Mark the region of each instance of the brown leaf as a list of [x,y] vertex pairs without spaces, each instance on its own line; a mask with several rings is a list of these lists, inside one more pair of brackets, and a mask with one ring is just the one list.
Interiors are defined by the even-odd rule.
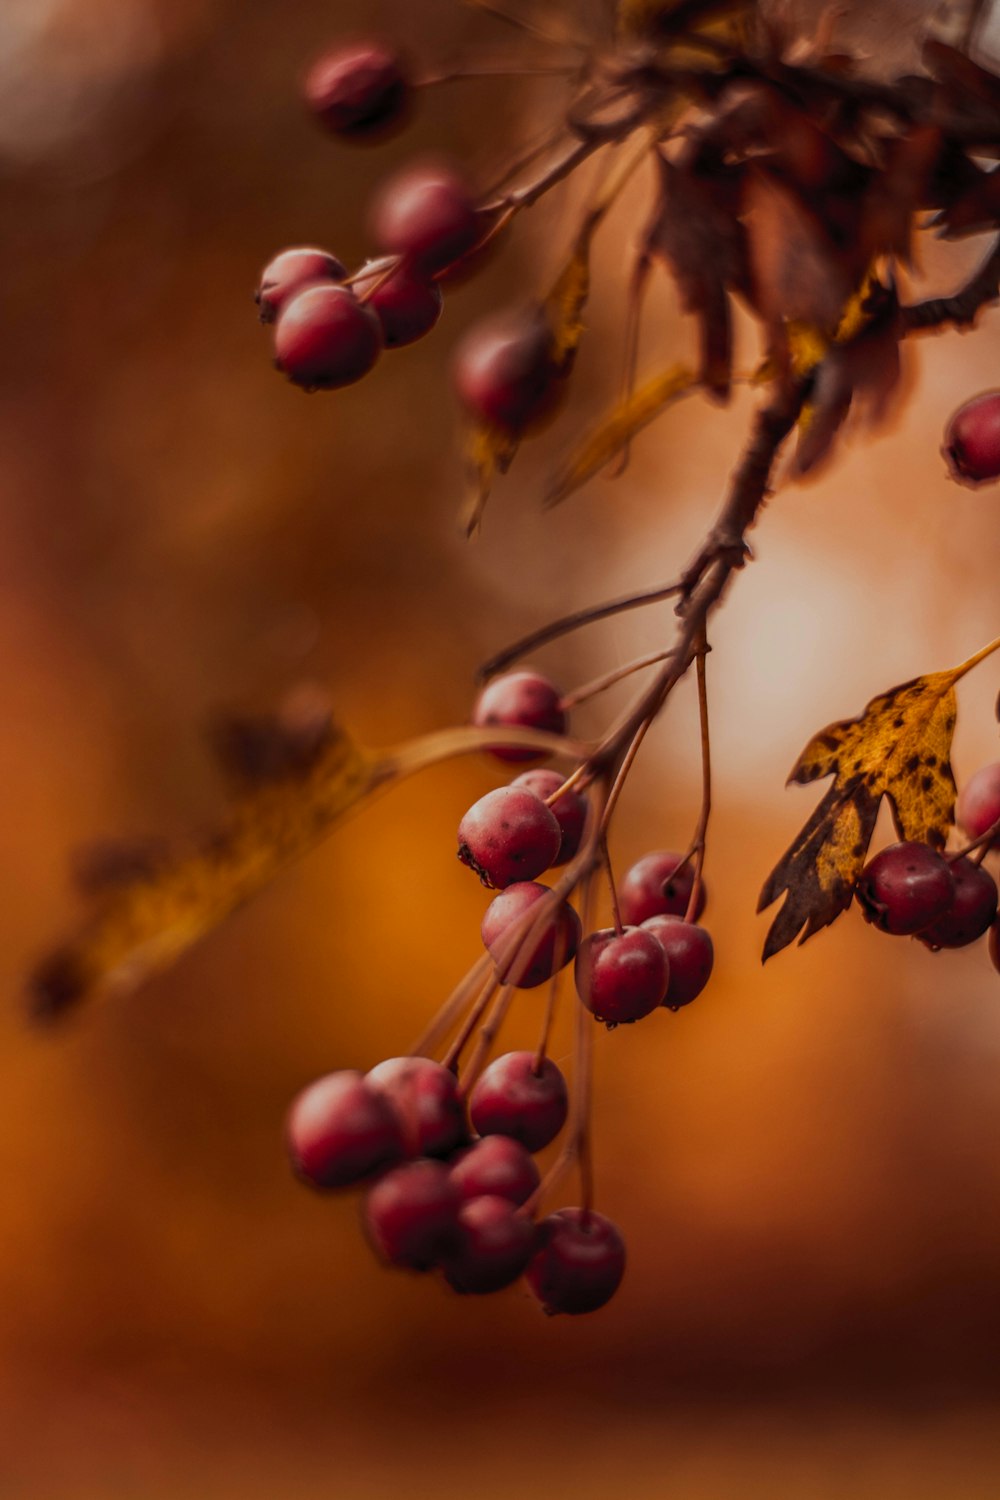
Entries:
[[829,228],[798,191],[768,168],[756,164],[747,174],[744,203],[755,307],[772,331],[791,321],[806,323],[832,336],[861,271],[855,250],[847,253],[836,243]]

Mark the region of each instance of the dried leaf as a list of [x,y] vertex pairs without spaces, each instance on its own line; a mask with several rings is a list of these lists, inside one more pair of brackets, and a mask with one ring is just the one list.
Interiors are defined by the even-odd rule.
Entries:
[[772,923],[764,948],[765,961],[801,934],[800,942],[834,921],[850,903],[856,882],[864,864],[882,796],[887,797],[899,837],[943,848],[953,820],[955,783],[949,761],[956,714],[955,682],[982,656],[982,652],[956,669],[920,677],[871,700],[859,718],[832,724],[809,741],[788,781],[801,784],[832,775],[836,780],[765,883],[757,907],[761,912],[787,892],[784,904]]
[[640,431],[678,398],[699,388],[698,375],[691,369],[678,365],[647,381],[614,409],[591,433],[552,483],[546,495],[545,504],[551,506],[560,503],[600,470]]
[[836,243],[829,228],[799,192],[768,169],[757,165],[747,175],[744,203],[755,306],[772,331],[791,321],[810,325],[832,336],[853,289],[857,286],[863,266],[857,264],[855,252],[847,253]]
[[466,537],[471,537],[478,528],[495,479],[507,472],[518,450],[519,441],[509,433],[484,425],[477,425],[470,431],[467,448],[467,463],[469,477],[466,494],[460,512],[460,527]]

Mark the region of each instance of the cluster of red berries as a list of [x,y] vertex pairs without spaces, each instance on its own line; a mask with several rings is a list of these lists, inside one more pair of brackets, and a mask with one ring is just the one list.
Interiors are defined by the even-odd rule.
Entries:
[[[973,856],[944,856],[921,842],[899,842],[881,851],[868,862],[858,882],[855,893],[866,920],[894,936],[914,936],[934,951],[968,946],[990,932],[989,949],[995,966],[1000,970],[1000,938],[997,925],[998,893],[996,881]],[[957,804],[957,823],[973,843],[987,838],[981,853],[1000,848],[1000,831],[992,840],[987,837],[994,826],[1000,827],[1000,762],[980,768],[963,790]]]
[[[292,382],[308,390],[339,388],[357,382],[372,369],[383,350],[403,347],[425,336],[436,324],[444,307],[440,281],[468,261],[498,227],[498,209],[478,205],[467,183],[452,167],[438,162],[413,163],[382,185],[370,209],[370,228],[380,255],[350,275],[339,258],[319,248],[297,247],[280,252],[264,269],[256,296],[262,322],[274,324],[274,361]],[[553,354],[551,329],[540,311],[513,310],[475,326],[459,344],[454,363],[454,382],[461,404],[475,421],[517,435],[549,413],[564,386]],[[401,56],[385,42],[371,41],[345,46],[322,57],[307,74],[303,89],[310,109],[332,133],[352,142],[380,138],[406,118],[415,84]]]
[[551,1142],[565,1123],[568,1106],[566,1083],[556,1064],[523,1051],[502,1055],[486,1068],[465,1101],[453,1071],[425,1057],[392,1058],[379,1064],[366,1075],[348,1070],[331,1073],[303,1089],[291,1106],[286,1133],[296,1173],[312,1187],[327,1189],[369,1184],[361,1213],[366,1233],[378,1256],[389,1265],[419,1272],[440,1270],[449,1286],[463,1294],[488,1294],[512,1285],[521,1275],[548,1313],[579,1314],[596,1310],[612,1297],[624,1275],[625,1245],[614,1223],[592,1209],[565,1208],[536,1223],[532,1210],[541,1182],[533,1155]]

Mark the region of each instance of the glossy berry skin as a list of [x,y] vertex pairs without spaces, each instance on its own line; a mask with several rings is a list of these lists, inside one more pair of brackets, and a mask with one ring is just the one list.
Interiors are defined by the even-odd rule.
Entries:
[[575,1207],[562,1209],[543,1220],[539,1227],[540,1246],[526,1272],[527,1283],[547,1314],[583,1314],[597,1310],[608,1302],[620,1285],[625,1270],[626,1252],[622,1236],[612,1221],[595,1211]]
[[[535,728],[555,734],[564,734],[566,727],[566,716],[561,706],[561,694],[554,684],[540,673],[525,670],[505,674],[494,679],[481,691],[474,706],[471,721],[475,726],[484,728],[495,726]],[[538,751],[499,744],[489,746],[490,751],[497,759],[510,763],[524,762],[538,758]]]
[[501,1055],[487,1067],[473,1088],[469,1103],[470,1118],[474,1128],[481,1136],[500,1135],[509,1136],[530,1152],[540,1151],[552,1141],[565,1124],[568,1111],[568,1093],[564,1077],[556,1065],[547,1057],[535,1073],[535,1055],[524,1050]]
[[[978,839],[1000,819],[1000,761],[979,768],[963,787],[957,799],[956,815],[958,823],[971,841]],[[991,842],[991,848],[1000,848],[1000,831]]]
[[325,1189],[350,1186],[365,1180],[403,1160],[404,1146],[403,1125],[388,1100],[369,1085],[357,1070],[340,1070],[316,1080],[297,1095],[288,1112],[286,1130],[289,1151],[296,1174],[312,1186]]
[[454,1290],[466,1294],[490,1294],[510,1285],[523,1274],[536,1248],[538,1232],[533,1221],[519,1212],[506,1198],[495,1196],[480,1196],[464,1203],[459,1212],[461,1241],[458,1253],[443,1264],[445,1279]]
[[428,276],[440,272],[472,250],[481,238],[485,228],[467,185],[452,169],[442,164],[424,163],[406,168],[383,184],[372,204],[371,223],[374,240],[385,253],[403,256]]
[[521,950],[509,955],[506,951],[512,927],[540,901],[549,896],[548,888],[536,882],[520,882],[507,887],[490,904],[483,918],[481,930],[483,941],[496,962],[501,979],[523,989],[534,989],[575,958],[581,935],[580,918],[567,902],[560,903],[527,956]]
[[525,314],[506,314],[473,326],[460,343],[454,356],[453,377],[458,398],[472,420],[511,434],[519,434],[550,412],[562,388],[552,360],[552,339],[547,323],[539,315]]
[[391,259],[373,262],[356,275],[352,282],[355,295],[376,314],[380,323],[386,348],[399,348],[419,340],[433,329],[440,317],[443,306],[443,296],[438,284],[405,261],[395,264]]
[[955,887],[955,893],[951,904],[943,914],[919,933],[919,940],[932,949],[965,947],[981,938],[996,918],[998,902],[997,886],[991,875],[966,857],[949,864]]
[[951,417],[946,433],[943,451],[953,478],[971,486],[993,481],[1000,477],[1000,391],[991,391],[980,395],[966,403]]
[[380,1179],[367,1195],[363,1209],[363,1221],[374,1248],[390,1264],[414,1270],[429,1270],[455,1253],[461,1241],[458,1218],[462,1200],[446,1166],[437,1161],[417,1160],[395,1168]]
[[495,789],[476,802],[463,817],[458,828],[458,858],[476,872],[485,885],[501,889],[521,881],[530,881],[550,867],[558,852],[561,836],[555,816],[536,794],[527,789],[508,786]]
[[339,388],[357,382],[375,365],[382,348],[381,327],[375,314],[358,302],[349,288],[317,283],[305,288],[286,303],[275,324],[274,344],[276,363],[292,382],[308,390]]
[[856,896],[866,920],[892,935],[903,936],[917,933],[945,915],[955,897],[955,882],[947,862],[935,851],[925,844],[914,842],[900,842],[881,850],[865,867],[856,887]]
[[581,1000],[596,1018],[610,1027],[642,1019],[664,1002],[669,980],[669,964],[663,947],[652,931],[628,926],[620,935],[612,928],[595,931],[585,938],[578,951],[575,968],[576,987]]
[[318,248],[300,247],[281,252],[264,268],[255,298],[259,311],[260,320],[265,323],[273,322],[291,297],[308,286],[318,282],[342,283],[347,275],[347,270],[337,258]]
[[450,1162],[452,1179],[464,1201],[488,1195],[502,1198],[515,1205],[522,1205],[540,1185],[540,1174],[530,1154],[519,1142],[505,1135],[496,1134],[484,1136]]
[[652,932],[661,944],[667,957],[669,968],[668,988],[662,1004],[668,1009],[675,1011],[692,1002],[704,989],[711,975],[714,963],[714,950],[711,936],[702,928],[673,915],[661,915],[647,919],[640,930]]
[[[694,875],[691,861],[678,870],[683,856],[673,851],[662,850],[648,853],[630,867],[620,882],[618,892],[622,922],[639,927],[654,915],[685,916],[693,887]],[[705,888],[703,883],[693,919],[697,921],[705,907]]]
[[[560,827],[561,841],[558,853],[552,865],[559,866],[565,864],[577,853],[586,823],[587,809],[586,797],[574,789],[570,789],[548,804]],[[545,801],[563,786],[565,777],[558,772],[548,768],[533,768],[515,777],[511,784],[515,786],[523,786],[533,791]]]
[[457,1079],[450,1070],[429,1059],[420,1057],[398,1057],[381,1062],[367,1074],[366,1082],[385,1097],[402,1123],[407,1156],[446,1156],[469,1140],[464,1107],[459,1095]]
[[398,52],[386,42],[376,39],[351,43],[325,53],[312,64],[303,81],[303,94],[308,107],[320,122],[333,133],[351,140],[381,138],[406,120],[410,95],[410,83],[405,66]]

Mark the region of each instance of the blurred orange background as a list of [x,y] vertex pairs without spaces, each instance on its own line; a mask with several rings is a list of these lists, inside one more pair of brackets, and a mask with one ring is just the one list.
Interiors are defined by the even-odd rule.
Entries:
[[[1000,499],[950,484],[937,449],[950,410],[997,379],[998,317],[907,351],[909,399],[890,433],[855,436],[826,477],[806,487],[779,486],[714,630],[709,668],[716,784],[707,873],[718,969],[691,1010],[597,1037],[597,1203],[624,1228],[631,1264],[619,1297],[593,1318],[545,1320],[521,1288],[479,1301],[377,1267],[360,1237],[354,1200],[311,1196],[290,1178],[281,1138],[287,1100],[311,1076],[402,1052],[478,950],[483,894],[453,858],[458,817],[498,776],[485,759],[444,766],[378,800],[162,980],[44,1034],[29,1029],[20,999],[25,971],[79,912],[64,877],[72,848],[107,834],[195,831],[219,815],[222,795],[200,728],[220,705],[266,706],[304,678],[328,685],[342,718],[364,743],[383,744],[467,717],[476,662],[550,616],[674,576],[710,523],[752,409],[745,391],[725,410],[684,402],[639,441],[628,476],[541,513],[543,479],[618,382],[628,249],[650,184],[641,182],[597,245],[595,298],[572,406],[499,487],[478,542],[458,540],[459,440],[447,388],[448,349],[474,316],[547,285],[570,243],[575,187],[532,212],[480,278],[453,292],[434,338],[390,357],[358,388],[307,398],[276,375],[250,298],[262,264],[282,245],[315,241],[354,263],[366,252],[364,204],[374,182],[417,149],[449,149],[484,184],[554,110],[551,79],[457,84],[425,98],[411,131],[376,151],[326,141],[301,112],[296,80],[317,49],[345,31],[384,27],[429,65],[473,54],[541,55],[497,23],[447,0],[278,4],[278,0],[7,0],[0,21],[0,437],[4,474],[0,527],[0,784],[4,788],[0,1152],[0,1465],[1,1500],[368,1500],[389,1495],[523,1497],[995,1497],[1000,1459],[1000,993],[983,948],[936,956],[865,928],[855,915],[761,970],[756,891],[814,802],[783,779],[809,734],[902,679],[959,661],[999,632]],[[688,683],[644,747],[613,833],[616,863],[686,842],[698,808],[698,724]],[[576,684],[666,639],[669,605],[583,631],[537,658],[561,683]],[[960,779],[997,754],[994,662],[963,683],[954,763]],[[652,370],[683,356],[692,334],[663,285],[644,328],[643,360]],[[922,288],[956,284],[981,249],[925,250]],[[536,991],[516,1004],[510,1041],[535,1041]],[[581,731],[595,731],[614,698],[581,715]],[[755,360],[754,329],[741,324],[741,366]]]

